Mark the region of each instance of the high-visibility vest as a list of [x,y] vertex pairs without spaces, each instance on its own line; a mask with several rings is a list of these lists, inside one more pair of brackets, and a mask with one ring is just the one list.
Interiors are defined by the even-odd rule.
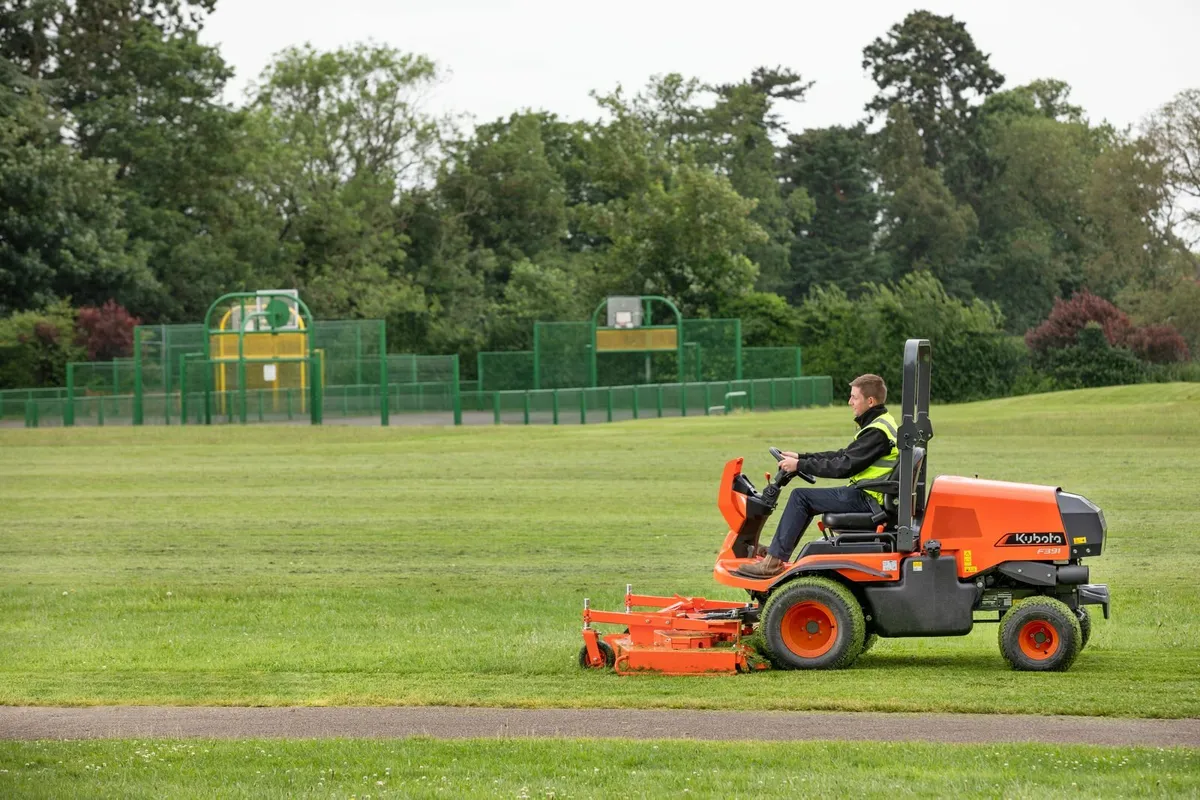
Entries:
[[[856,439],[870,429],[878,429],[884,432],[891,445],[890,451],[885,455],[849,479],[849,485],[853,486],[856,482],[878,479],[888,476],[899,461],[899,452],[897,446],[897,427],[894,418],[888,413],[884,413],[863,428],[855,435]],[[868,490],[863,491],[874,499],[882,505],[883,497],[881,492]]]

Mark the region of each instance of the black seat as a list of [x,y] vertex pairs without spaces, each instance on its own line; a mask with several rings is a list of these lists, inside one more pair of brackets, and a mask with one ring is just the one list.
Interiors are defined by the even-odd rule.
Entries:
[[838,530],[858,530],[871,531],[887,520],[878,520],[877,515],[870,512],[849,512],[847,513],[827,513],[823,515],[822,520],[827,529]]
[[[827,530],[840,531],[875,531],[879,525],[884,525],[887,530],[895,527],[897,514],[897,499],[899,492],[899,472],[900,466],[899,461],[887,477],[856,484],[861,488],[868,488],[883,495],[882,513],[860,512],[838,513],[827,513],[823,515],[822,522]],[[926,449],[919,447],[913,447],[913,474],[914,486],[918,478]]]

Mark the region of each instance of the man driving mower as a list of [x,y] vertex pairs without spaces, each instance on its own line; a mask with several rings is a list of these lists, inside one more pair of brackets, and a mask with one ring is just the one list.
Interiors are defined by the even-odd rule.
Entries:
[[797,488],[791,493],[769,548],[759,550],[760,560],[737,569],[734,574],[755,578],[769,578],[783,572],[805,530],[814,516],[822,513],[878,512],[883,499],[881,493],[857,489],[855,483],[880,478],[891,473],[899,459],[896,422],[885,407],[887,389],[882,377],[866,373],[850,382],[851,390],[848,403],[854,412],[857,432],[853,440],[842,450],[804,454],[785,451],[778,467],[785,472],[803,471],[817,477],[840,479],[849,478],[848,486],[833,488]]

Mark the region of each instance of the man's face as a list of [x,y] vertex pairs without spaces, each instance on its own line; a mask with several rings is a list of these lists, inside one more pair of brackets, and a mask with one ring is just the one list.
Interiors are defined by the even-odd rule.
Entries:
[[851,390],[848,402],[854,413],[855,417],[860,416],[872,407],[875,403],[874,398],[865,398],[862,393],[859,387],[853,386]]

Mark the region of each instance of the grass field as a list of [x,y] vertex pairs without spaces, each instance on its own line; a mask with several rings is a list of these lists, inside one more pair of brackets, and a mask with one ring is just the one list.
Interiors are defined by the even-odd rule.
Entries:
[[419,704],[998,711],[1167,717],[1200,716],[1198,469],[1200,465],[1200,384],[1174,384],[1094,390],[934,408],[930,471],[1061,485],[1099,503],[1109,520],[1109,550],[1091,563],[1093,581],[1111,585],[1114,619],[1097,619],[1092,641],[1068,674],[1023,674],[1006,669],[990,625],[961,638],[883,641],[850,670],[831,673],[779,672],[741,676],[678,678],[583,673],[575,666],[581,601],[616,608],[629,581],[638,592],[746,597],[711,580],[712,561],[725,529],[714,502],[721,468],[727,458],[746,455],[751,474],[769,469],[768,444],[807,450],[841,447],[852,432],[847,408],[555,428],[381,428],[235,427],[0,431],[0,704]]
[[1195,750],[1014,745],[984,746],[862,743],[728,743],[671,741],[643,742],[558,740],[405,741],[206,741],[200,740],[0,743],[0,795],[25,798],[256,797],[479,797],[546,798],[707,796],[720,797],[873,797],[928,796],[1012,798],[1082,796],[1121,797],[1150,796],[1182,797],[1200,794],[1200,755]]

